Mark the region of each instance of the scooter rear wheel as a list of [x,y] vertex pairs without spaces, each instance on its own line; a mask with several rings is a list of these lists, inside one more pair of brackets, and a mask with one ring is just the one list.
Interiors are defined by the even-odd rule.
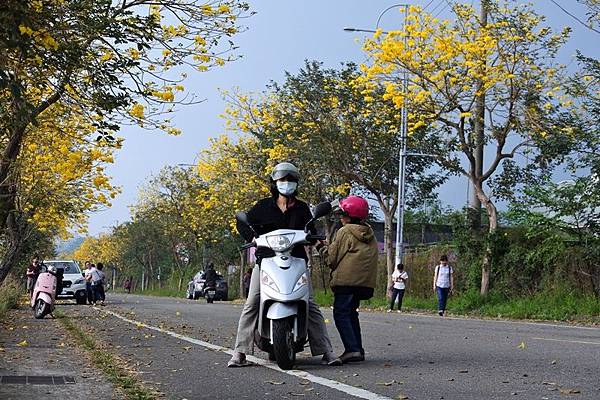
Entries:
[[49,306],[45,301],[41,299],[37,299],[34,308],[34,317],[37,319],[42,319],[47,313],[48,308]]
[[273,338],[273,353],[279,367],[284,370],[292,369],[295,362],[296,354],[294,348],[293,323],[291,318],[285,318],[283,319],[273,320],[273,330],[272,334]]

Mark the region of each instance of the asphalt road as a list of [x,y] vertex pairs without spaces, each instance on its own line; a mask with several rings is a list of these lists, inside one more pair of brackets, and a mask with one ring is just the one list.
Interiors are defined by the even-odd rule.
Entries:
[[[85,326],[93,328],[94,333],[134,366],[142,379],[158,388],[168,399],[296,398],[348,399],[355,398],[462,399],[562,399],[569,397],[580,399],[600,399],[600,328],[553,324],[443,317],[429,315],[365,312],[360,313],[366,357],[366,362],[338,367],[321,366],[318,358],[312,358],[308,352],[299,354],[297,370],[288,375],[269,362],[245,368],[227,369],[226,364],[230,356],[223,351],[233,347],[241,306],[223,303],[207,304],[203,301],[143,296],[109,294],[109,306],[95,309],[87,306],[64,307],[66,312]],[[329,309],[324,309],[328,330],[336,351],[341,353],[343,349]],[[266,354],[257,350],[256,356],[265,360]]]

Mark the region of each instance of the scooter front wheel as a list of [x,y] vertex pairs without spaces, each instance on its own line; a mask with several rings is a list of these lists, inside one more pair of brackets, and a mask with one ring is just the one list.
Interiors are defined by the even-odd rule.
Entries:
[[37,299],[37,300],[34,306],[34,317],[37,319],[42,319],[47,313],[48,308],[49,306],[45,301],[41,299]]
[[292,369],[296,356],[294,348],[293,322],[292,318],[285,318],[283,319],[273,320],[273,330],[272,334],[273,340],[273,353],[277,362],[277,364],[281,369],[286,370]]

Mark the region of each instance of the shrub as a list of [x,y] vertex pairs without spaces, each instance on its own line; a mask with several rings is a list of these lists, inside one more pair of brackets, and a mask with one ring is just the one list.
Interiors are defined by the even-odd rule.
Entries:
[[21,283],[17,279],[10,275],[0,285],[0,319],[4,317],[5,313],[9,310],[17,307],[20,298],[23,296],[24,290]]

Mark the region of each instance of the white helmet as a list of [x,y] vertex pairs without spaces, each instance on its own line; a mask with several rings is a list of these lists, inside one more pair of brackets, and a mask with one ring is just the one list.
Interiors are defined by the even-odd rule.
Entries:
[[298,170],[296,166],[291,163],[287,162],[283,162],[276,165],[273,170],[270,176],[273,181],[276,181],[286,176],[290,176],[296,180],[300,180],[300,175]]

